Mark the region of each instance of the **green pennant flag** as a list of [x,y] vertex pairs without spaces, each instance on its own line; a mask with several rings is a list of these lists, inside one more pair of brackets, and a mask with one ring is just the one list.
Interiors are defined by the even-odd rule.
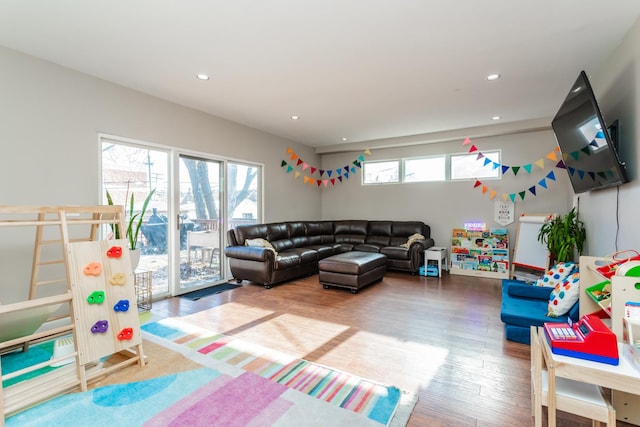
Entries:
[[522,200],[526,199],[525,198],[526,191],[521,191],[519,194]]
[[520,168],[520,166],[512,166],[511,168],[513,171],[514,175],[517,175]]
[[287,165],[287,162],[283,160],[281,162],[281,167],[285,167],[283,166]]
[[580,151],[588,155],[592,155],[591,154],[589,147],[588,146],[583,148]]
[[575,151],[570,153],[571,157],[575,158],[574,159],[574,160],[578,160],[579,155],[579,151]]

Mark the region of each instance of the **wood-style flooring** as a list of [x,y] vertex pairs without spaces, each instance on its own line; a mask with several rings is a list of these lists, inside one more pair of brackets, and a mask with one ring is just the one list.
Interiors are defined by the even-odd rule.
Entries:
[[[443,278],[414,276],[405,273],[388,272],[383,280],[354,294],[342,289],[323,289],[316,275],[275,286],[268,290],[259,285],[243,282],[243,287],[193,301],[179,297],[153,302],[152,313],[158,317],[183,316],[207,310],[206,314],[194,315],[206,327],[337,369],[417,393],[419,400],[409,421],[408,426],[531,426],[530,381],[529,346],[505,340],[503,324],[500,320],[501,280],[460,276],[444,273]],[[591,425],[590,420],[558,412],[558,426],[586,427]]]

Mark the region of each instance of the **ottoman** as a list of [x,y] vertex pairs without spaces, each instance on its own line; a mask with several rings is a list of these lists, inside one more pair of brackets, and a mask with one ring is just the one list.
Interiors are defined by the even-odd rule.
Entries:
[[382,279],[386,271],[386,257],[384,254],[355,251],[351,251],[331,256],[320,260],[318,265],[319,269],[319,280],[325,289],[332,287],[348,288],[354,295],[359,289]]

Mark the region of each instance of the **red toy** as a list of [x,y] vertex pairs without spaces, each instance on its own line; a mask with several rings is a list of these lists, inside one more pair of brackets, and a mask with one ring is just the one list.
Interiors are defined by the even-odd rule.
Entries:
[[619,365],[619,360],[617,340],[615,334],[603,323],[601,318],[593,314],[584,315],[577,323],[570,324],[554,323],[545,323],[544,326],[546,337],[551,346],[552,352],[556,354],[568,356],[615,365]]

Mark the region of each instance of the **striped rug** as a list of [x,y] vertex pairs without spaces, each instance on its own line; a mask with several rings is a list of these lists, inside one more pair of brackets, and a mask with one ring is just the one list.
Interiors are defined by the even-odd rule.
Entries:
[[397,387],[383,385],[279,352],[238,339],[211,331],[186,322],[178,318],[169,318],[142,325],[143,331],[208,358],[228,364],[258,375],[264,378],[334,405],[360,414],[383,425],[390,425],[395,412],[403,397],[403,393]]

